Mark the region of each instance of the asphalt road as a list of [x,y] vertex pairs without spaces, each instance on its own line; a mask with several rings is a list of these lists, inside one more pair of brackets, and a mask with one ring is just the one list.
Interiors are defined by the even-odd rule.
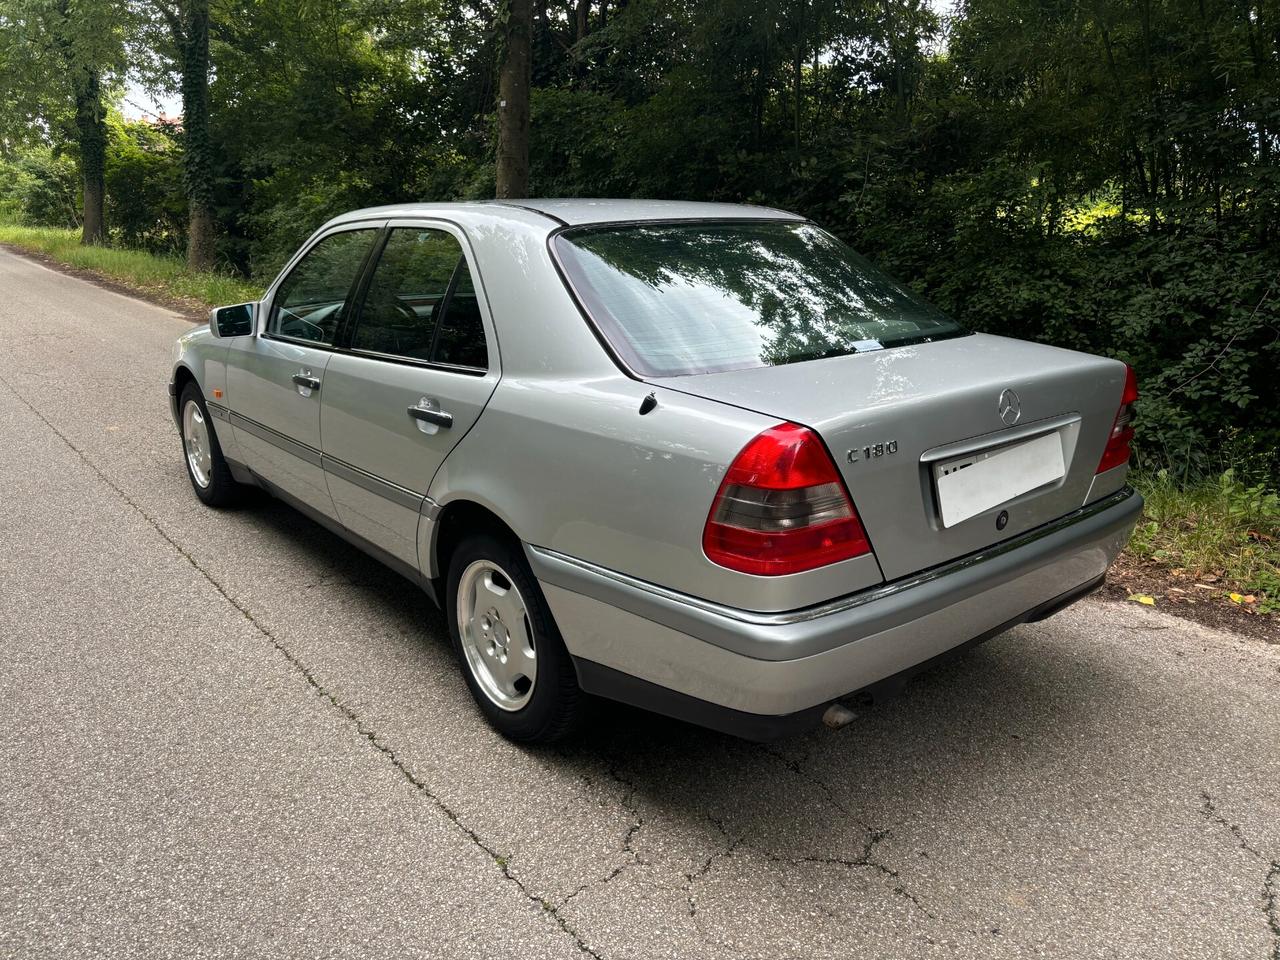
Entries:
[[604,710],[583,740],[555,750],[522,750],[493,735],[474,711],[445,639],[442,618],[405,582],[295,513],[267,499],[232,513],[205,509],[189,490],[165,394],[171,343],[188,321],[0,251],[0,956],[11,957],[770,957],[1181,957],[1280,960],[1280,649],[1131,606],[1089,600],[1042,624],[1019,628],[913,683],[901,699],[869,711],[847,728],[760,747],[620,708]]

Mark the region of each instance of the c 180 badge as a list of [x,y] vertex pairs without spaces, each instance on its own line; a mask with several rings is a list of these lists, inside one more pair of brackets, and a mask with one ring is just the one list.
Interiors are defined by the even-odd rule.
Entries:
[[898,449],[898,441],[892,440],[847,450],[846,455],[846,461],[852,465],[860,460],[870,460],[897,453]]

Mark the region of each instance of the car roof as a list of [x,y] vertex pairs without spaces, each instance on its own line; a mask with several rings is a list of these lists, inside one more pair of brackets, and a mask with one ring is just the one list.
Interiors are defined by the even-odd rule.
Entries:
[[637,199],[536,199],[469,201],[453,203],[409,203],[354,210],[334,218],[330,223],[381,217],[396,217],[464,215],[469,219],[486,219],[492,222],[507,219],[525,219],[520,212],[533,212],[547,219],[549,226],[664,220],[710,219],[769,219],[802,220],[798,215],[777,209],[743,204]]
[[545,214],[566,224],[685,219],[803,219],[794,214],[772,208],[742,204],[638,199],[565,199],[524,199],[517,201],[503,201]]

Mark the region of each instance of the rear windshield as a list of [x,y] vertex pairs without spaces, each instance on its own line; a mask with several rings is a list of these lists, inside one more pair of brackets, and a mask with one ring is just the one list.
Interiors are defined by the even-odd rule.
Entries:
[[675,376],[784,364],[953,337],[965,332],[958,324],[880,272],[842,242],[812,224],[794,221],[728,221],[615,225],[568,230],[555,236],[555,248],[572,288],[613,348],[632,369],[644,376]]

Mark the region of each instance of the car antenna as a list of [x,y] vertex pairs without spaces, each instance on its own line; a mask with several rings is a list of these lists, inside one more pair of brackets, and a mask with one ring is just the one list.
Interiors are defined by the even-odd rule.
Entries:
[[642,416],[648,414],[657,407],[657,400],[654,392],[650,392],[642,401],[639,408],[639,414]]

